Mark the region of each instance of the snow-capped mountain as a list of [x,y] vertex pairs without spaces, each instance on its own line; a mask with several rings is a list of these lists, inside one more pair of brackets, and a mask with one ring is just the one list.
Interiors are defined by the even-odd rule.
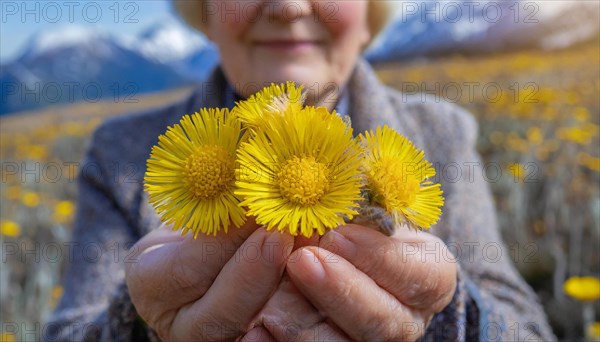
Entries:
[[[38,56],[52,53],[54,51],[80,46],[90,45],[97,41],[107,39],[106,35],[100,31],[97,31],[90,28],[81,26],[82,27],[63,27],[59,29],[51,31],[45,31],[44,33],[33,36],[27,45],[20,58],[21,61],[30,60]],[[104,52],[101,48],[98,53]]]
[[599,13],[600,5],[595,1],[531,1],[527,0],[511,1],[484,0],[476,2],[436,1],[408,2],[400,2],[393,21],[366,53],[366,57],[372,62],[379,62],[441,55],[455,52],[466,53],[481,53],[503,51],[526,48],[556,49],[566,47],[592,38],[597,35],[600,29]]
[[127,96],[134,99],[136,95],[146,92],[158,91],[179,86],[188,82],[167,65],[152,61],[137,51],[124,46],[120,41],[106,34],[80,27],[71,26],[60,30],[40,33],[32,38],[19,59],[2,67],[0,74],[3,102],[0,108],[0,113],[5,113],[31,109],[48,105],[84,101],[96,102],[101,99],[121,99]]
[[96,30],[73,25],[52,31],[41,32],[31,38],[20,56],[14,61],[3,66],[0,75],[3,102],[0,106],[0,114],[32,109],[49,105],[82,101],[98,101],[99,99],[132,98],[141,93],[158,91],[190,84],[204,79],[217,62],[218,56],[216,51],[204,37],[187,29],[175,21],[153,26],[134,39],[125,40]]
[[218,60],[218,52],[213,44],[203,35],[184,26],[176,20],[159,23],[142,32],[139,37],[130,47],[138,51],[151,60],[168,65],[183,77],[197,82],[205,79],[216,64]]
[[204,36],[193,31],[174,21],[168,21],[156,24],[141,33],[136,40],[132,42],[131,47],[135,49],[148,58],[156,61],[160,63],[167,63],[182,60],[194,54],[207,47],[211,44]]
[[[158,91],[203,81],[218,62],[218,51],[203,35],[188,28],[175,19],[167,19],[151,26],[137,36],[129,37],[117,37],[88,28],[71,25],[51,31],[43,31],[32,37],[18,59],[0,67],[1,97],[0,114],[36,108],[54,104],[129,97],[146,92]],[[566,47],[598,35],[600,7],[597,1],[500,1],[484,0],[476,2],[468,1],[428,1],[400,2],[394,20],[365,54],[371,62],[376,62],[441,55],[455,52],[468,53],[492,52],[531,47],[550,49]]]

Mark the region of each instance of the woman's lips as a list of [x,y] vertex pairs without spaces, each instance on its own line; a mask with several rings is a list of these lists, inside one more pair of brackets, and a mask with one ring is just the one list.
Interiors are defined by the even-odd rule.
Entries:
[[319,45],[319,43],[315,41],[301,40],[271,40],[269,41],[259,41],[255,42],[255,46],[261,48],[282,52],[300,52],[308,50],[313,48]]

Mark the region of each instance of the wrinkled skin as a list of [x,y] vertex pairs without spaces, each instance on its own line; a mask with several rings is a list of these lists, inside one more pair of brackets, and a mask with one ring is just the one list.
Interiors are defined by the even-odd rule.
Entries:
[[214,237],[200,235],[197,240],[163,228],[152,232],[140,240],[134,248],[137,252],[137,262],[126,265],[126,277],[132,300],[141,317],[165,340],[218,340],[239,338],[248,341],[305,339],[312,340],[342,339],[361,340],[416,340],[423,335],[427,322],[450,302],[456,287],[456,263],[443,257],[450,255],[442,241],[430,234],[401,229],[391,238],[364,226],[348,225],[331,231],[319,239],[315,236],[309,240],[275,232],[268,232],[251,221],[241,229]]

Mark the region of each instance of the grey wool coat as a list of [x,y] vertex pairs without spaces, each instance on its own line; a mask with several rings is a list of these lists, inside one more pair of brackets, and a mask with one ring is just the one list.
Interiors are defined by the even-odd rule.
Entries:
[[[347,86],[347,110],[356,133],[387,124],[406,136],[425,152],[426,158],[436,166],[446,201],[441,219],[430,231],[446,243],[459,262],[458,285],[452,301],[444,310],[434,316],[422,341],[555,340],[534,293],[518,274],[499,235],[491,193],[482,173],[482,163],[474,147],[478,127],[473,118],[463,110],[449,103],[441,103],[432,98],[402,94],[381,84],[368,64],[360,60]],[[75,255],[68,266],[64,280],[65,294],[51,317],[45,336],[47,340],[137,341],[159,339],[137,315],[124,282],[124,263],[128,262],[128,248],[143,236],[160,225],[160,220],[148,202],[142,188],[146,162],[151,148],[170,125],[177,123],[182,115],[196,112],[202,107],[227,107],[227,83],[219,67],[210,78],[191,95],[175,103],[145,112],[111,119],[102,125],[94,134],[79,179],[79,201],[72,240],[81,245],[94,244],[100,248],[97,259]]]

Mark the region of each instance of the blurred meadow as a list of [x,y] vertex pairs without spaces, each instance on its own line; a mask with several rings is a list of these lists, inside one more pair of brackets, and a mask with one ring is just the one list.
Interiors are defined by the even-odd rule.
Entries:
[[[473,113],[480,126],[478,148],[486,163],[495,163],[507,176],[490,182],[496,200],[502,232],[512,257],[524,277],[539,295],[558,337],[567,341],[583,338],[582,304],[566,296],[562,284],[568,277],[576,275],[598,275],[600,271],[600,76],[600,46],[596,41],[562,50],[549,52],[535,50],[480,56],[452,56],[438,59],[377,66],[379,77],[386,83],[405,92],[424,91],[444,97],[465,107]],[[64,243],[69,241],[77,192],[76,183],[77,163],[81,160],[91,133],[106,117],[173,101],[190,90],[185,88],[165,93],[140,97],[138,103],[82,103],[0,118],[0,158],[3,166],[0,187],[0,211],[3,261],[0,276],[0,312],[3,322],[23,322],[30,327],[44,323],[63,292],[59,284],[67,258]],[[15,335],[4,330],[0,341],[19,341],[27,338],[21,328]],[[597,300],[594,312],[600,313]]]
[[[491,167],[487,173],[495,198],[502,233],[512,258],[523,276],[538,294],[557,336],[569,341],[582,336],[582,304],[566,296],[563,291],[563,282],[571,276],[588,275],[598,276],[600,272],[600,65],[600,44],[593,42],[554,52],[532,51],[499,54],[486,57],[453,57],[434,62],[420,62],[399,66],[391,65],[379,68],[379,76],[386,83],[400,90],[413,91],[418,84],[418,91],[439,95],[468,109],[477,119],[479,126],[478,148],[486,165],[498,165],[507,177],[495,177],[496,169]],[[600,313],[597,300],[595,313]]]

